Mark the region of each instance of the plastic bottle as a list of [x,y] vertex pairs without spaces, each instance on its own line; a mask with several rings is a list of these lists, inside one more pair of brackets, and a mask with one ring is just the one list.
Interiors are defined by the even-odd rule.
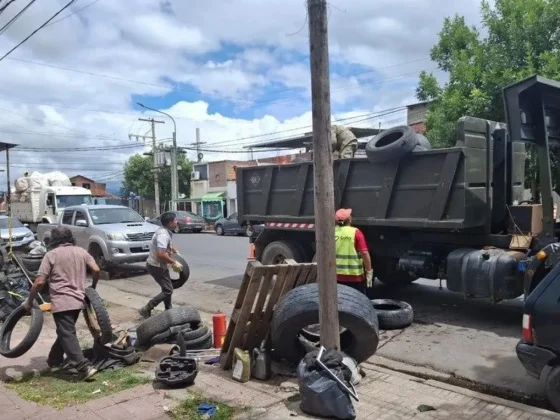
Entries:
[[252,365],[251,372],[253,377],[259,380],[265,381],[271,378],[271,360],[270,356],[262,346],[260,349],[258,348],[253,349]]
[[251,359],[250,355],[248,351],[237,348],[234,349],[233,370],[232,376],[234,380],[242,383],[250,381],[251,376]]

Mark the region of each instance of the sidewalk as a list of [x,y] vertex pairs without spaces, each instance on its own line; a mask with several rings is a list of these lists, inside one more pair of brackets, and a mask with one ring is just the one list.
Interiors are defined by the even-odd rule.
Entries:
[[[231,380],[231,372],[226,372],[217,367],[201,365],[193,388],[177,390],[160,390],[149,384],[59,411],[20,399],[18,395],[8,390],[0,382],[0,419],[5,420],[29,420],[39,418],[43,420],[67,419],[94,420],[163,420],[171,418],[167,413],[177,404],[186,399],[189,393],[196,392],[203,396],[232,406],[246,409],[238,414],[238,419],[258,419],[269,420],[299,418],[312,418],[299,411],[299,391],[296,379],[278,376],[266,383],[253,380],[243,385]],[[366,372],[366,376],[357,387],[360,402],[354,403],[358,419],[451,419],[456,420],[471,419],[524,420],[560,419],[559,414],[490,396],[434,380],[425,380],[376,366],[365,362],[362,366]],[[0,358],[0,377],[5,378],[16,372],[27,372],[44,369],[46,353],[54,338],[54,331],[45,327],[37,344],[26,354],[18,359]],[[140,307],[145,298],[118,291],[107,284],[99,284],[99,291],[105,300],[131,308]],[[422,412],[418,409],[422,405],[436,410]],[[210,314],[203,314],[203,318],[209,321]]]

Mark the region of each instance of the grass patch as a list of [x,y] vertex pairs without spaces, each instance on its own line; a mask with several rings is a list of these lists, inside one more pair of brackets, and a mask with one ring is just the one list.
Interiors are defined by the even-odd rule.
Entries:
[[103,397],[133,388],[139,385],[151,382],[150,378],[130,368],[124,368],[117,371],[105,371],[97,374],[93,381],[87,382],[79,381],[79,377],[58,372],[54,373],[46,372],[38,374],[31,373],[25,375],[20,379],[4,383],[7,388],[18,393],[22,399],[42,405],[47,405],[59,409],[78,404],[82,404],[91,400]]
[[200,404],[203,403],[214,405],[217,409],[217,413],[210,419],[215,420],[232,420],[234,416],[239,410],[224,404],[205,398],[199,394],[189,393],[188,398],[171,411],[170,415],[174,420],[199,420],[203,419],[203,415],[198,415],[197,410]]

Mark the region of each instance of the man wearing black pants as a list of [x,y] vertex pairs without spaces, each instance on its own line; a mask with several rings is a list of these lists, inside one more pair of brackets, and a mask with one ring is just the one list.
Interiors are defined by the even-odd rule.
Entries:
[[[75,245],[75,241],[71,231],[65,227],[57,227],[51,233],[50,250],[45,255],[38,271],[38,275],[30,291],[25,307],[30,310],[35,299],[48,278],[53,318],[55,322],[57,338],[48,355],[47,363],[53,372],[60,369],[74,369],[80,373],[84,374],[84,379],[90,379],[97,371],[84,356],[77,338],[75,324],[84,306],[87,267],[92,271],[92,286],[95,290],[99,277],[99,268],[90,254],[85,250]],[[67,363],[63,364],[65,354]]]
[[152,241],[146,267],[149,273],[161,288],[161,292],[149,301],[147,305],[143,307],[138,311],[141,316],[145,318],[149,318],[153,309],[163,301],[166,310],[172,308],[172,298],[173,288],[171,279],[169,274],[168,265],[171,265],[172,269],[177,272],[181,271],[183,267],[179,262],[171,258],[171,254],[178,251],[171,245],[172,231],[177,228],[176,214],[172,213],[165,213],[161,218],[162,228],[158,229],[154,235]]

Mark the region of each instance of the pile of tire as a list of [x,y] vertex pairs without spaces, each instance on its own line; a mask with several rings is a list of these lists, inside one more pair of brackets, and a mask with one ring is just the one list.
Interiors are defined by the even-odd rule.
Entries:
[[157,344],[177,342],[177,334],[181,334],[185,342],[185,349],[190,350],[207,349],[212,347],[212,333],[208,327],[203,323],[200,317],[200,313],[195,308],[187,306],[183,306],[170,309],[149,318],[138,325],[136,331],[137,338],[135,346],[139,348],[147,348]]
[[[314,345],[306,336],[304,330],[309,326],[319,323],[319,296],[317,284],[308,284],[294,289],[284,295],[279,301],[274,311],[271,327],[271,334],[275,357],[297,364]],[[347,286],[337,285],[339,320],[341,328],[340,341],[342,351],[360,363],[375,354],[379,341],[379,327],[377,314],[369,299],[363,294]]]
[[431,149],[431,145],[428,139],[424,136],[415,132],[410,126],[397,126],[384,131],[372,138],[366,145],[365,149],[368,160],[372,163],[383,163],[389,161],[398,160],[413,152],[419,152],[426,151]]

